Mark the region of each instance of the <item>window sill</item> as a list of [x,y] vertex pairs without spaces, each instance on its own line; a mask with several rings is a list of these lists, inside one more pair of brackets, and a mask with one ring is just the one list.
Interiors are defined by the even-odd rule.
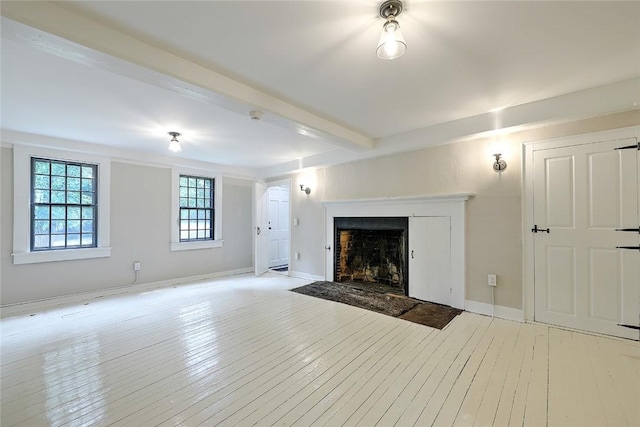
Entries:
[[110,257],[111,253],[111,247],[101,247],[99,248],[69,249],[65,250],[56,250],[36,252],[31,252],[13,253],[13,264],[26,264],[50,262],[98,258]]
[[223,246],[223,240],[213,240],[209,241],[205,241],[183,242],[171,242],[171,251],[195,250],[202,249],[219,248]]

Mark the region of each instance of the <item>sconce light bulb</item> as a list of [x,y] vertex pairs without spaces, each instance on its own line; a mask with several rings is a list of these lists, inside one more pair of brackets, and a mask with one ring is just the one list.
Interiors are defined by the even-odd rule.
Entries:
[[504,171],[507,167],[507,163],[503,160],[500,158],[502,157],[501,153],[498,153],[493,155],[496,159],[494,163],[493,162],[493,167],[494,171],[499,172],[500,172]]

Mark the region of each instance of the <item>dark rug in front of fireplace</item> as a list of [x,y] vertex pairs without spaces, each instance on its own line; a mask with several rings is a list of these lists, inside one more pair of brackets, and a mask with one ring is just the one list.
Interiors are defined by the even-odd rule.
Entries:
[[293,289],[291,291],[323,299],[342,303],[361,308],[439,329],[443,328],[462,311],[448,306],[418,300],[405,296],[398,290],[388,286],[368,283],[364,284],[355,282],[342,283],[319,281],[311,284]]

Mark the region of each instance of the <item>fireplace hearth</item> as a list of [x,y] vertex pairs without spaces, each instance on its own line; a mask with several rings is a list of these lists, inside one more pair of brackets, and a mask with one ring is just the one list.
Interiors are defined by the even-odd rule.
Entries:
[[359,282],[363,284],[372,283],[384,284],[402,290],[405,295],[408,290],[408,217],[336,217],[334,221],[335,239],[334,282]]

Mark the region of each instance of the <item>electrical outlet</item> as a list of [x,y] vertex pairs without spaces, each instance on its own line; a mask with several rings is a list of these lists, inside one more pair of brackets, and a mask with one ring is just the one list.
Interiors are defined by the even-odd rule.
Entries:
[[493,274],[489,274],[488,277],[488,285],[493,287],[497,286],[497,275]]
[[134,262],[133,267],[135,272],[136,271],[140,271],[141,269],[141,263],[139,262]]

